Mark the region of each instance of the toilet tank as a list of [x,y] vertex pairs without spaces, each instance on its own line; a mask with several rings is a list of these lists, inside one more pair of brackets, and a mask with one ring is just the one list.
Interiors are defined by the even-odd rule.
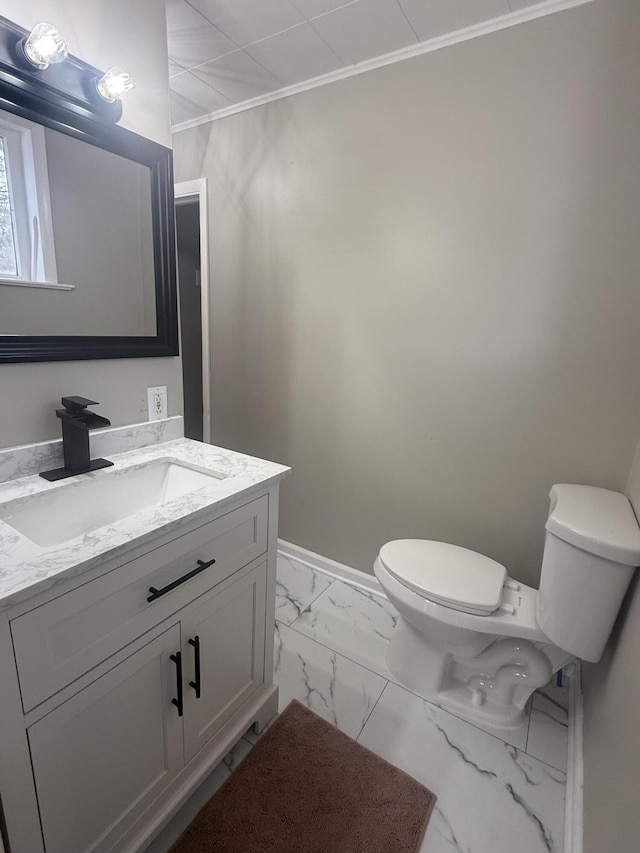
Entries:
[[580,485],[561,484],[552,486],[536,615],[539,626],[548,638],[563,649],[585,660],[595,662],[601,657],[635,567],[640,565],[640,529],[630,503],[624,495],[604,489]]

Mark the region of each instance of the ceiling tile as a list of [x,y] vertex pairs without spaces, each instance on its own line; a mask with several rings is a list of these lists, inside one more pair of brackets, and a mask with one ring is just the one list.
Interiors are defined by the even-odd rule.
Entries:
[[291,85],[335,70],[345,65],[342,61],[312,28],[309,24],[305,23],[289,29],[268,39],[262,40],[244,50],[285,85]]
[[170,113],[171,125],[174,126],[187,121],[198,118],[204,114],[202,108],[196,106],[186,99],[179,95],[170,91]]
[[242,47],[275,34],[287,28],[303,22],[303,17],[288,0],[226,0],[190,0],[190,4],[198,10],[239,46]]
[[190,68],[216,58],[237,49],[236,45],[224,35],[211,23],[183,0],[167,0],[166,7],[167,13],[168,47],[169,57],[184,68]]
[[203,82],[189,72],[185,72],[170,79],[170,92],[172,123],[177,123],[211,113],[230,105],[229,99]]
[[510,12],[508,0],[398,0],[421,41],[448,33],[506,14]]
[[395,0],[361,0],[355,3],[314,19],[310,24],[346,63],[357,63],[417,42],[416,36],[402,11]]
[[236,51],[220,59],[204,64],[193,71],[194,75],[216,89],[221,92],[233,102],[238,102],[250,99],[282,87],[282,83],[272,75],[247,54],[242,51]]
[[289,0],[300,12],[306,20],[326,13],[347,5],[354,2],[359,2],[359,0]]
[[525,8],[538,5],[544,0],[509,0],[509,5],[512,11],[516,11]]

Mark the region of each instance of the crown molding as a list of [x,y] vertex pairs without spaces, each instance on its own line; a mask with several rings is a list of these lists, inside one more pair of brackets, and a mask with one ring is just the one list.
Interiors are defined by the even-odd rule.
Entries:
[[547,0],[545,2],[486,21],[373,58],[275,91],[172,126],[172,133],[177,133],[285,98],[380,68],[505,29],[578,6],[591,2],[593,0]]

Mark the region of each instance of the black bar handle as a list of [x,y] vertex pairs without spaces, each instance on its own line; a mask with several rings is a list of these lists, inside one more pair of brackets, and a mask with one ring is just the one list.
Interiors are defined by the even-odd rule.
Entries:
[[183,696],[182,662],[182,655],[179,650],[177,653],[170,656],[170,660],[176,664],[177,692],[177,699],[173,697],[172,702],[178,709],[178,716],[182,718],[184,709]]
[[207,562],[200,560],[196,560],[198,567],[159,590],[153,586],[149,588],[149,595],[146,602],[152,602],[171,591],[200,573],[214,564],[217,560],[213,559]]
[[201,677],[200,654],[200,639],[197,634],[193,639],[189,639],[188,643],[194,647],[195,677],[195,682],[190,680],[190,686],[194,689],[197,700],[201,698]]

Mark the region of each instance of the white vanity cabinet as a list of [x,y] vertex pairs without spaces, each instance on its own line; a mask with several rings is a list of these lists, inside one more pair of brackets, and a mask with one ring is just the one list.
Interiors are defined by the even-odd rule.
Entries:
[[5,620],[0,633],[0,664],[12,663],[13,671],[0,676],[5,688],[0,716],[1,763],[8,759],[15,772],[1,774],[7,853],[132,853],[143,848],[250,725],[264,726],[277,709],[277,691],[272,680],[277,514],[277,486],[211,514],[212,518],[136,549],[128,557],[69,581],[0,615]]

